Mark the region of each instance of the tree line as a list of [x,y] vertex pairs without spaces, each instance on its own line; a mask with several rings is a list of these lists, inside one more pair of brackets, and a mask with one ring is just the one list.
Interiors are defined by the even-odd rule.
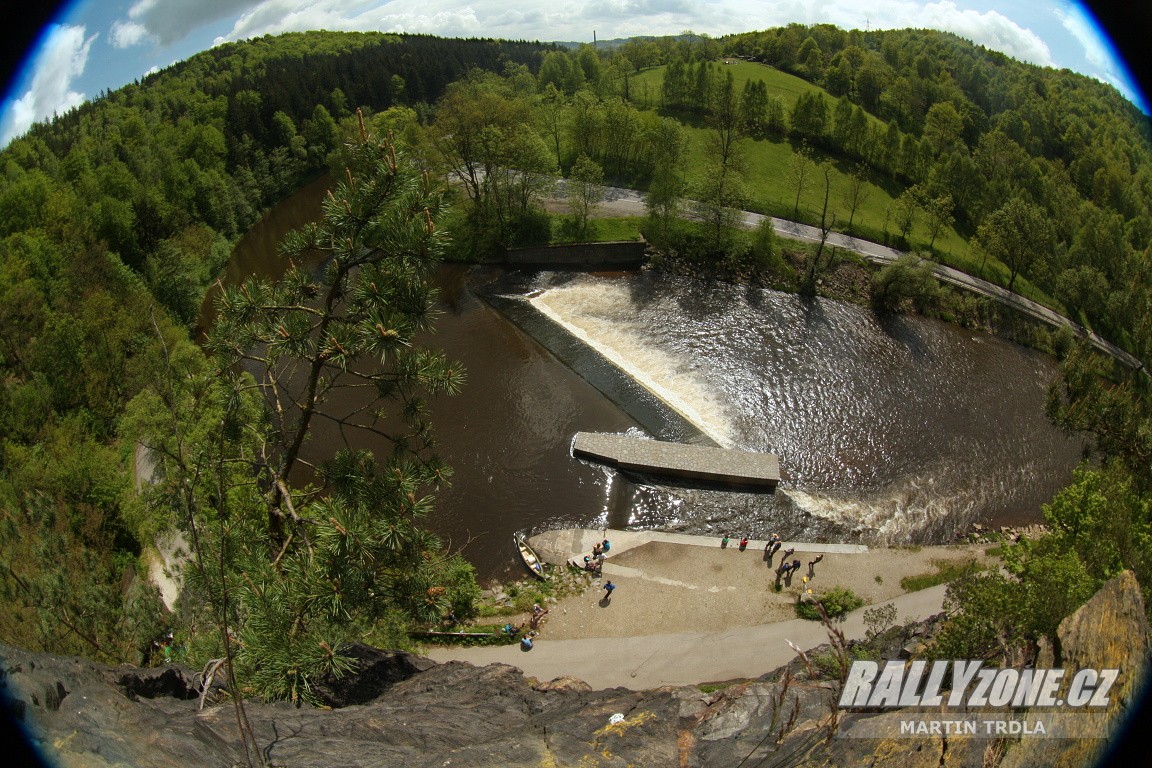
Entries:
[[[462,374],[449,362],[405,344],[425,323],[429,299],[421,275],[437,255],[480,256],[513,244],[548,240],[552,224],[542,205],[559,176],[568,176],[573,227],[586,228],[597,182],[610,178],[647,189],[649,237],[667,250],[687,253],[707,270],[785,270],[770,224],[748,235],[735,228],[734,212],[748,205],[742,155],[750,141],[794,141],[795,213],[804,184],[823,184],[823,209],[809,213],[824,232],[852,226],[859,199],[845,201],[846,221],[830,198],[832,159],[851,164],[854,180],[879,174],[906,191],[895,217],[905,235],[918,210],[936,231],[955,222],[988,255],[1052,292],[1089,323],[1146,360],[1148,349],[1149,143],[1144,122],[1107,87],[1074,75],[1020,64],[947,35],[918,31],[871,33],[794,25],[717,40],[695,36],[631,41],[614,49],[370,34],[307,33],[255,40],[215,48],[36,127],[0,153],[0,481],[3,638],[26,647],[136,661],[169,622],[143,580],[127,579],[156,533],[176,523],[203,536],[204,566],[190,583],[204,597],[200,653],[219,653],[236,637],[251,654],[238,656],[268,695],[306,699],[310,675],[339,668],[338,640],[367,627],[351,620],[348,605],[374,605],[366,614],[387,642],[400,637],[405,622],[465,608],[475,579],[417,524],[447,471],[436,463],[421,391],[458,388]],[[223,322],[200,350],[190,344],[204,290],[218,275],[232,244],[265,207],[330,166],[350,169],[321,226],[288,247],[294,267],[284,284],[251,283],[223,292]],[[1147,489],[1131,479],[1147,452],[1146,390],[1076,353],[1052,408],[1063,424],[1098,434],[1110,480],[1132,489],[1131,502],[1105,519],[1135,531],[1147,523]],[[408,420],[391,458],[344,453],[317,471],[317,486],[297,489],[288,478],[322,387],[358,375],[379,394],[399,397]],[[790,111],[756,79],[738,88],[720,55],[746,56],[803,76],[822,87],[800,96]],[[388,227],[395,227],[418,258],[341,273],[337,266],[378,250]],[[688,186],[688,120],[704,126],[706,169]],[[318,281],[303,266],[303,253],[328,247],[337,268]],[[151,447],[158,483],[134,484],[140,442]],[[390,362],[391,378],[355,372],[354,361],[367,353]],[[1124,545],[1107,568],[1145,565]],[[326,297],[349,312],[332,321],[314,307]],[[1074,542],[1105,525],[1073,520]],[[826,252],[820,244],[804,279],[812,284]],[[647,91],[642,73],[661,67],[660,89]],[[1056,579],[1081,592],[1105,573],[1092,571],[1094,581]],[[369,208],[394,214],[365,229]],[[361,566],[341,572],[353,544]],[[232,375],[241,360],[257,374]],[[337,253],[348,236],[362,246]],[[304,394],[280,386],[304,381]],[[1056,500],[1053,510],[1082,508]]]
[[[401,104],[425,111],[449,83],[475,67],[537,61],[544,45],[369,34],[308,33],[255,40],[212,49],[35,127],[0,152],[0,598],[0,636],[15,645],[118,662],[146,662],[156,640],[172,629],[193,660],[225,655],[225,643],[238,641],[237,670],[264,695],[308,699],[307,679],[338,664],[336,635],[354,624],[364,637],[375,627],[381,644],[402,644],[408,623],[455,611],[466,616],[476,587],[473,571],[416,523],[428,509],[427,489],[448,477],[435,463],[417,393],[442,386],[429,377],[432,358],[404,356],[409,334],[422,327],[419,279],[379,277],[380,302],[405,307],[410,319],[366,307],[361,311],[388,330],[393,363],[422,373],[375,385],[399,396],[411,421],[392,436],[408,449],[377,460],[357,453],[339,457],[306,489],[285,483],[289,427],[269,422],[264,407],[268,384],[243,377],[222,348],[216,361],[192,344],[204,291],[218,277],[235,241],[268,206],[335,164],[392,185],[371,203],[400,211],[422,166],[366,148],[354,112],[361,102],[378,111]],[[187,597],[174,615],[163,611],[142,557],[159,533],[175,528],[196,533],[198,570],[187,573]],[[286,349],[305,358],[310,337],[303,309],[271,330],[304,334]],[[309,354],[337,361],[354,321],[342,320],[327,347]],[[376,565],[358,572],[341,573],[341,555],[352,547]],[[436,205],[426,201],[414,216],[421,230],[430,224]],[[376,161],[341,153],[348,138]],[[299,395],[284,395],[289,412],[304,402]],[[272,658],[300,675],[273,673]],[[306,299],[320,288],[297,282]],[[419,249],[431,261],[441,245]],[[289,352],[277,350],[279,365],[289,365]],[[362,236],[370,251],[379,231]],[[353,205],[363,186],[343,198]],[[323,495],[322,514],[309,506]]]

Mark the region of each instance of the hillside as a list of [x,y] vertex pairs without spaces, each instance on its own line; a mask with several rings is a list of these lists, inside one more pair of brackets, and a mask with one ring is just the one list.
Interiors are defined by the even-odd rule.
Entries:
[[[401,646],[409,629],[472,610],[478,588],[467,564],[419,526],[447,469],[428,459],[378,474],[364,454],[343,454],[313,486],[298,489],[258,471],[271,456],[296,455],[308,428],[286,441],[270,422],[295,410],[271,408],[233,367],[264,344],[288,361],[306,359],[316,388],[346,371],[350,347],[402,365],[399,374],[451,391],[463,377],[457,368],[406,343],[429,322],[427,267],[451,245],[457,258],[486,257],[512,244],[549,239],[555,227],[583,235],[600,181],[620,178],[649,191],[649,238],[702,275],[797,276],[766,229],[749,236],[732,226],[736,207],[780,213],[912,249],[1049,300],[1143,360],[1152,348],[1148,254],[1152,248],[1152,149],[1145,120],[1111,88],[1076,75],[1024,65],[941,33],[910,30],[874,33],[794,25],[727,38],[634,40],[605,52],[521,43],[370,34],[296,33],[219,47],[40,125],[0,153],[0,623],[0,639],[15,646],[112,662],[150,663],[155,640],[175,632],[197,662],[230,654],[234,628],[248,659],[246,684],[270,697],[307,701],[320,670],[342,669],[351,637]],[[1054,535],[1009,557],[1012,579],[996,574],[964,587],[945,636],[957,657],[991,657],[1030,647],[1118,572],[1131,568],[1148,593],[1152,438],[1146,377],[1114,371],[1067,342],[1066,374],[1050,397],[1050,412],[1060,425],[1092,435],[1094,460],[1045,510]],[[378,306],[316,343],[311,324],[320,285],[299,269],[281,286],[249,284],[224,295],[230,323],[203,349],[191,343],[200,303],[236,240],[270,204],[332,167],[357,169],[320,229],[292,242],[287,252],[301,260],[310,246],[346,249],[334,275],[365,253],[381,259],[364,283],[329,285],[327,308]],[[200,557],[194,596],[176,613],[166,612],[138,570],[158,531],[201,525],[219,533],[217,558]],[[149,438],[160,468],[154,489],[134,478],[141,435]],[[569,178],[568,216],[550,218],[541,201],[563,170]],[[418,428],[396,444],[425,446],[424,405],[414,396],[405,409]],[[392,228],[372,221],[380,202],[414,201]],[[397,232],[416,259],[383,259]],[[814,285],[821,249],[796,257]],[[526,706],[546,706],[551,698],[519,682]],[[385,499],[403,511],[402,521],[379,525]],[[308,636],[323,611],[341,631]],[[376,550],[363,551],[351,521],[370,530]],[[278,600],[300,585],[308,591],[287,610]],[[380,395],[418,390],[379,379]],[[369,139],[370,129],[396,138],[386,146]],[[260,560],[261,581],[238,553]],[[693,220],[684,213],[685,198],[700,201]],[[325,493],[350,495],[331,506]],[[325,553],[330,572],[312,566]]]
[[[965,711],[932,714],[906,708],[888,712],[840,713],[846,728],[868,729],[873,738],[833,738],[839,724],[832,714],[839,683],[820,672],[821,665],[834,664],[828,645],[811,654],[815,667],[798,662],[757,679],[645,691],[618,688],[594,691],[577,679],[536,680],[505,664],[477,667],[459,662],[445,663],[358,646],[356,674],[339,684],[326,680],[321,689],[328,709],[299,709],[251,703],[246,708],[266,760],[273,765],[341,766],[369,761],[379,766],[462,764],[479,768],[622,766],[731,766],[750,764],[937,766],[946,754],[949,766],[1091,765],[1111,742],[1075,737],[1090,717],[1081,711],[1062,721],[1043,711],[1015,713],[1014,719],[1049,722],[1052,738],[990,738],[959,735],[896,736],[897,723],[973,717]],[[0,646],[0,662],[21,720],[36,729],[47,755],[63,766],[125,764],[153,768],[199,764],[238,764],[246,759],[235,737],[233,707],[213,700],[201,711],[189,669],[169,666],[161,670],[113,669],[81,660],[42,656]],[[1121,574],[1060,628],[1060,658],[1049,661],[1087,668],[1138,669],[1148,650],[1149,629],[1131,574]],[[1124,678],[1113,690],[1102,733],[1125,738],[1129,750],[1139,742],[1139,733],[1125,733],[1120,723],[1141,699],[1135,676]],[[892,651],[930,628],[931,623],[893,631],[887,641]],[[986,711],[976,717],[999,718],[1004,713]],[[861,644],[853,652],[870,653]]]

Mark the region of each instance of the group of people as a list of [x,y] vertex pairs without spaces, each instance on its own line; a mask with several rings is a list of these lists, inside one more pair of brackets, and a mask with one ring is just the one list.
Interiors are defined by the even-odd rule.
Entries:
[[[540,621],[549,613],[549,609],[542,608],[539,604],[534,604],[528,622],[514,625],[509,622],[504,625],[503,630],[511,639],[515,639],[519,636],[522,650],[531,650],[533,646],[533,640],[539,633]],[[528,631],[524,631],[527,625]]]
[[[777,584],[782,579],[790,579],[801,567],[801,560],[792,558],[796,548],[789,548],[783,551],[780,563],[776,570]],[[766,562],[771,563],[777,552],[782,548],[783,543],[779,534],[773,533],[771,537],[766,541],[764,549]],[[814,577],[815,566],[823,560],[824,554],[818,554],[813,560],[808,561],[808,578]],[[743,552],[749,544],[749,538],[745,536],[739,540],[738,549]],[[727,548],[731,540],[730,536],[725,534],[721,540],[721,548]]]
[[[791,579],[801,567],[801,561],[797,559],[788,560],[794,550],[790,549],[785,552],[780,564],[776,570],[776,581],[778,585],[783,578],[790,587]],[[823,554],[819,554],[812,560],[808,561],[808,573],[804,580],[806,583],[810,578],[814,577],[815,565],[822,561],[824,556]]]
[[610,548],[612,543],[606,538],[594,545],[591,554],[583,556],[583,567],[585,571],[596,573],[601,571],[603,563]]

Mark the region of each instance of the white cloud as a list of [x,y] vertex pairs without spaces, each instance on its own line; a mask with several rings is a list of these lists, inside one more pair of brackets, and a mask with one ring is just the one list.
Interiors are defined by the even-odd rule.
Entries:
[[29,89],[6,110],[6,119],[0,134],[0,145],[5,145],[15,137],[24,134],[33,123],[68,111],[84,102],[85,95],[72,90],[73,81],[84,72],[91,47],[97,35],[86,37],[86,27],[54,24],[49,27],[33,67],[34,75]]
[[124,22],[116,21],[111,25],[110,36],[114,48],[122,49],[134,46],[151,37],[146,27],[133,21]]
[[216,44],[283,32],[321,29],[336,30],[364,30],[435,34],[448,37],[499,37],[512,39],[563,40],[591,40],[594,28],[601,39],[639,35],[676,34],[687,28],[714,33],[752,29],[740,20],[748,18],[744,2],[737,0],[714,2],[693,2],[689,0],[560,0],[516,8],[506,0],[372,0],[263,0],[250,6],[227,33],[215,39]]
[[168,45],[177,41],[206,24],[234,16],[258,4],[260,0],[138,0],[128,11],[129,22],[119,21],[114,23],[114,28],[138,27],[143,29],[132,42],[136,44],[147,37],[153,37],[163,45]]
[[[716,35],[767,28],[791,23],[832,23],[845,28],[889,29],[910,27],[943,29],[1023,61],[1051,67],[1053,61],[1050,50],[1039,36],[996,11],[983,12],[959,8],[953,0],[925,3],[914,0],[875,0],[865,5],[856,0],[716,0],[708,3],[685,0],[556,0],[526,9],[513,7],[505,0],[348,0],[248,0],[245,11],[228,33],[216,39],[217,43],[291,31],[320,29],[397,31],[455,36],[475,36],[554,40],[590,40],[594,28],[601,39],[639,35],[676,34],[686,29]],[[161,6],[182,5],[192,0],[141,0],[150,4],[150,15]]]
[[1055,11],[1063,26],[1080,44],[1083,48],[1086,59],[1091,65],[1105,69],[1110,69],[1113,59],[1107,45],[1097,29],[1095,22],[1080,5],[1073,5],[1064,13]]
[[1043,66],[1053,66],[1053,61],[1050,49],[1039,36],[1030,30],[1023,28],[997,11],[980,12],[973,10],[962,10],[949,0],[923,7],[929,21],[925,26],[949,31],[991,49],[999,51],[1019,60]]

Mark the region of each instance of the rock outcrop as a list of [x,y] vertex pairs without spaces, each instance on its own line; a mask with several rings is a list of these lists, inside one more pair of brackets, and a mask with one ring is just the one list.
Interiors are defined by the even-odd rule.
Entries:
[[[1083,738],[1073,717],[1058,738],[984,739],[959,736],[878,739],[837,738],[837,685],[790,673],[716,687],[632,691],[621,688],[597,691],[570,677],[541,683],[504,664],[480,668],[458,662],[439,664],[408,654],[357,646],[360,672],[342,681],[326,680],[318,689],[328,708],[296,708],[286,704],[247,704],[246,712],[268,766],[419,766],[623,768],[627,766],[702,768],[707,766],[772,765],[974,766],[1086,765],[1101,754],[1107,741]],[[56,657],[0,646],[2,683],[12,719],[29,730],[36,746],[53,764],[64,768],[230,766],[247,763],[236,729],[236,712],[229,703],[200,709],[191,671],[173,666],[156,669],[110,668],[80,659]],[[1126,573],[1105,586],[1091,601],[1061,625],[1055,660],[1066,667],[1121,668],[1129,674],[1116,685],[1107,713],[1113,724],[1134,705],[1138,670],[1148,655],[1149,631],[1136,580]]]

